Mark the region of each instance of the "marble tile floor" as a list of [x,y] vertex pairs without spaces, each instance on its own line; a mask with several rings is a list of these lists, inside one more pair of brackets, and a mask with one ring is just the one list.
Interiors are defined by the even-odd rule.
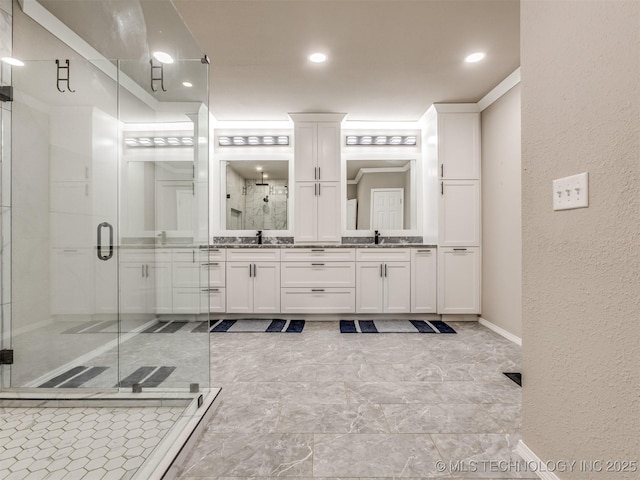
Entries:
[[0,480],[14,480],[58,479],[73,480],[111,480],[132,478],[183,413],[185,407],[155,406],[141,407],[76,407],[70,408],[48,407],[0,407]]
[[411,478],[487,478],[492,479],[537,478],[513,451],[520,437],[521,388],[503,375],[502,371],[520,371],[520,348],[477,323],[452,323],[458,335],[408,334],[340,334],[337,322],[307,322],[304,332],[296,335],[282,334],[244,333],[210,335],[212,385],[222,388],[221,406],[181,469],[181,480],[232,480],[279,477],[298,479],[358,478],[362,479]]

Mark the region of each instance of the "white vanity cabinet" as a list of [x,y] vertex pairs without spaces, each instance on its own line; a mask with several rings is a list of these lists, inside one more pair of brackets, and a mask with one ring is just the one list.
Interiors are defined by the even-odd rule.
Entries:
[[51,311],[52,315],[71,314],[93,314],[93,308],[93,254],[94,250],[86,248],[75,248],[59,249],[52,249],[51,270],[56,281],[51,283]]
[[380,248],[356,249],[356,313],[411,313],[411,265],[410,250],[406,248]]
[[436,248],[411,248],[411,313],[437,313],[437,252]]
[[173,248],[172,267],[173,287],[172,291],[173,303],[173,313],[180,314],[193,314],[224,311],[224,293],[225,281],[224,250],[210,251],[197,248]]
[[226,313],[280,313],[280,251],[276,249],[245,248],[227,250],[226,275]]
[[152,249],[146,250],[141,249],[137,250],[122,251],[120,255],[120,311],[125,314],[169,314],[173,312],[172,299],[172,274],[171,251],[167,249],[156,250]]
[[292,114],[291,118],[295,121],[294,134],[295,192],[294,234],[296,243],[339,243],[341,238],[341,180],[340,176],[341,170],[340,123],[345,116],[342,114]]
[[297,243],[311,242],[318,243],[338,243],[341,239],[340,220],[340,184],[336,182],[295,182],[295,239]]
[[441,179],[480,179],[480,157],[481,153],[480,144],[481,133],[480,126],[480,115],[475,104],[434,104],[437,114],[437,122],[439,173]]
[[480,314],[481,283],[481,258],[480,249],[476,247],[447,247],[438,249],[438,314]]
[[439,245],[444,246],[479,246],[481,233],[480,184],[480,180],[443,180],[440,187],[439,218]]
[[[340,121],[335,121],[333,115],[326,121],[297,121],[295,125],[295,168],[296,181],[305,181],[314,182],[321,181],[340,182]],[[296,117],[304,118],[304,114]]]
[[292,248],[282,250],[281,275],[281,313],[355,313],[355,249],[345,248]]

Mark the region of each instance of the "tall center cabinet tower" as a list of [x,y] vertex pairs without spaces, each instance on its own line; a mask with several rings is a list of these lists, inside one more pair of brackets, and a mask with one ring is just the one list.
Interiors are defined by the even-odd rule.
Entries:
[[321,244],[341,243],[340,195],[341,155],[340,141],[341,123],[346,114],[322,114],[301,113],[289,115],[295,123],[294,134],[295,223],[294,227],[295,243]]
[[427,113],[428,130],[434,133],[437,145],[433,152],[437,158],[428,159],[438,168],[438,314],[481,314],[481,175],[480,114],[476,104],[434,104]]

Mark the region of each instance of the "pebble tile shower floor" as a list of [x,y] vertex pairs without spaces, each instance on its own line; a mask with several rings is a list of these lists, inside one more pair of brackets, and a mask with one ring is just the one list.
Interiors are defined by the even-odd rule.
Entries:
[[[222,388],[220,407],[182,468],[181,480],[231,480],[278,477],[317,478],[537,478],[534,473],[523,471],[525,465],[513,451],[520,437],[521,388],[501,373],[521,371],[521,348],[476,323],[451,323],[458,335],[400,334],[340,335],[338,322],[308,322],[301,334],[240,333],[211,335],[211,365],[212,385]],[[450,471],[455,462],[468,468],[475,462],[476,471]],[[496,461],[519,465],[495,472]]]

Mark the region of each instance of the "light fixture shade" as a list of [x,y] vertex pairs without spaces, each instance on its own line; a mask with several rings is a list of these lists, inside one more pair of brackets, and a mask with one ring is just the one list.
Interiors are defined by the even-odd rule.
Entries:
[[157,51],[153,52],[153,57],[158,61],[161,63],[166,64],[171,64],[175,61],[174,60],[171,55],[165,52],[161,51]]
[[346,145],[349,146],[414,146],[417,144],[417,137],[414,135],[356,135],[348,135],[346,138]]
[[125,145],[130,148],[151,147],[192,147],[194,142],[193,137],[180,137],[182,138],[174,137],[128,137],[124,139]]
[[265,135],[263,136],[218,136],[218,146],[289,146],[289,136],[279,135]]

